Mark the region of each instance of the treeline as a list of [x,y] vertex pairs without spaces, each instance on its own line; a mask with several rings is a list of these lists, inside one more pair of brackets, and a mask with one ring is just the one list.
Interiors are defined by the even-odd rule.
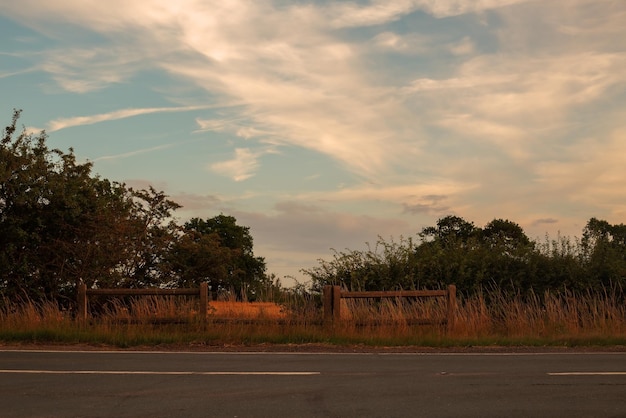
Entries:
[[415,240],[402,238],[398,241],[379,239],[375,246],[363,251],[348,250],[335,253],[331,261],[320,260],[318,267],[302,271],[311,278],[314,289],[319,291],[326,284],[340,285],[350,290],[388,290],[434,288],[441,288],[454,283],[460,292],[467,295],[493,288],[512,294],[526,295],[530,292],[541,294],[547,291],[602,291],[611,289],[621,291],[626,283],[626,225],[613,224],[594,218],[590,219],[583,231],[582,238],[573,240],[568,237],[559,237],[539,242],[530,239],[519,225],[509,220],[495,219],[481,228],[458,216],[448,216],[439,220],[435,226],[423,228]]
[[[92,162],[78,163],[71,147],[68,152],[48,148],[46,133],[32,134],[16,128],[21,111],[15,111],[10,125],[4,129],[0,145],[0,299],[74,301],[77,283],[83,282],[89,287],[191,287],[207,281],[213,292],[234,291],[241,300],[281,294],[280,283],[266,273],[265,259],[255,256],[249,228],[238,225],[234,217],[221,214],[207,219],[194,218],[180,225],[172,215],[181,206],[153,188],[137,190],[92,174]],[[384,290],[438,288],[454,283],[462,293],[469,294],[491,287],[514,294],[568,289],[578,291],[623,288],[626,283],[626,226],[591,218],[578,239],[559,237],[539,242],[530,240],[519,225],[509,220],[495,219],[482,228],[457,216],[447,216],[418,233],[416,238],[386,241],[381,239],[369,250],[336,252],[330,261],[320,260],[318,266],[302,272],[311,278],[313,292],[318,291],[326,284],[338,284],[353,290]]]
[[76,285],[81,281],[89,287],[121,287],[134,288],[159,286],[182,287],[196,286],[200,281],[208,281],[212,291],[234,290],[239,298],[252,298],[273,286],[272,279],[267,276],[264,258],[253,255],[253,240],[248,227],[237,225],[235,218],[221,214],[207,219],[194,218],[182,225],[176,223],[172,213],[181,206],[153,187],[146,190],[136,190],[121,183],[113,182],[92,174],[92,162],[78,163],[72,149],[67,152],[48,148],[45,133],[31,134],[16,128],[21,111],[15,111],[10,125],[4,129],[0,146],[0,298],[31,300],[49,299],[71,301],[75,298]]

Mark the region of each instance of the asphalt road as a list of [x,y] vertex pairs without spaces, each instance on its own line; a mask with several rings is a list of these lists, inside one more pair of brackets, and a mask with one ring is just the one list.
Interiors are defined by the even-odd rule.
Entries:
[[526,353],[522,354],[388,353],[351,354],[317,353],[204,353],[0,351],[0,417],[626,417],[626,353]]

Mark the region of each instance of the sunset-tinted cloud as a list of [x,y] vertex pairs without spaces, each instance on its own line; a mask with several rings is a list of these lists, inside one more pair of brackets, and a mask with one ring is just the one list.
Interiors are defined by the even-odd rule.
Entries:
[[94,171],[114,180],[140,179],[164,186],[165,192],[189,202],[180,215],[208,217],[227,211],[252,228],[256,249],[279,274],[294,274],[316,262],[325,249],[359,245],[380,236],[411,235],[451,213],[483,225],[495,217],[518,221],[532,238],[546,233],[579,234],[586,221],[593,216],[620,223],[626,214],[626,198],[620,187],[626,181],[624,121],[626,85],[626,7],[615,1],[570,0],[563,2],[508,0],[275,1],[121,0],[27,0],[0,4],[0,85],[2,109],[8,121],[12,107],[24,108],[23,123],[47,129],[55,146],[74,148],[78,156],[95,162]]

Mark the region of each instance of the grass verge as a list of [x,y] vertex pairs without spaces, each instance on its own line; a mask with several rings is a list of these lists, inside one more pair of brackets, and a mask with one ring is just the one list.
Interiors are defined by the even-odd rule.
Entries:
[[446,307],[433,302],[394,300],[379,302],[365,300],[351,301],[341,308],[345,315],[340,322],[332,325],[323,324],[321,310],[312,305],[302,310],[302,302],[298,301],[296,310],[285,304],[281,310],[266,304],[256,308],[244,304],[239,311],[236,304],[228,304],[228,311],[217,314],[215,309],[209,311],[208,321],[202,321],[192,314],[197,307],[176,299],[139,298],[128,304],[114,303],[86,322],[76,321],[72,312],[60,310],[55,303],[13,303],[5,300],[0,309],[0,342],[8,344],[83,344],[123,348],[177,346],[217,348],[226,346],[301,345],[321,344],[342,347],[403,347],[412,346],[442,348],[463,347],[593,347],[626,346],[626,312],[620,296],[612,292],[576,294],[569,292],[510,298],[497,290],[467,298],[461,298],[452,325],[412,325],[415,318],[440,319],[446,315]]

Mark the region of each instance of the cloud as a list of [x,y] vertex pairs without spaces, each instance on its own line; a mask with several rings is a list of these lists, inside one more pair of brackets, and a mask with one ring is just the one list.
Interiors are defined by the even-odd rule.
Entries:
[[604,137],[589,137],[572,144],[564,154],[536,165],[535,171],[542,188],[548,193],[563,193],[567,195],[570,202],[583,207],[595,207],[609,215],[613,215],[626,209],[626,205],[623,194],[619,192],[626,181],[626,167],[623,163],[622,155],[626,155],[626,130],[618,128]]
[[[396,170],[411,168],[410,157],[419,158],[423,153],[421,137],[425,119],[435,125],[461,130],[481,124],[486,132],[506,133],[505,124],[482,117],[458,118],[469,113],[464,102],[435,103],[422,97],[415,103],[403,100],[396,87],[368,67],[362,45],[329,30],[328,25],[336,27],[362,27],[389,23],[420,9],[439,17],[502,7],[514,1],[374,1],[366,3],[336,2],[278,7],[272,2],[232,2],[213,5],[190,1],[174,6],[155,1],[133,2],[120,8],[69,1],[40,8],[33,12],[38,20],[60,19],[99,32],[113,41],[105,47],[71,48],[51,54],[44,66],[63,88],[76,92],[85,92],[125,80],[143,68],[156,67],[193,82],[222,101],[241,103],[242,107],[234,110],[232,120],[215,125],[202,118],[197,121],[201,130],[225,130],[241,137],[307,148],[335,159],[344,169],[371,180],[388,176]],[[424,94],[424,83],[429,90],[473,88],[475,98],[484,94],[478,88],[495,83],[470,68],[461,67],[459,74],[441,86],[430,78],[417,79],[411,87],[415,93]],[[374,36],[374,42],[399,51],[428,54],[424,35],[414,32],[398,35],[386,29]],[[255,158],[239,153],[235,159],[215,166],[216,172],[233,174],[240,180],[250,177],[251,169],[243,170],[244,166],[257,169]],[[136,115],[132,109],[92,117],[60,119],[51,123],[50,130]],[[459,56],[472,56],[473,42],[466,36],[446,47]],[[434,114],[442,108],[452,116],[447,120]],[[21,15],[27,13],[21,8],[11,12]],[[425,115],[416,115],[422,108],[429,109]]]
[[373,43],[378,47],[391,50],[402,53],[411,54],[417,54],[421,52],[425,52],[428,48],[429,41],[423,36],[415,34],[404,35],[395,33],[390,31],[386,31],[378,34],[372,39]]
[[[616,1],[569,0],[566,7],[560,2],[501,0],[408,0],[341,2],[207,1],[185,0],[173,2],[159,0],[102,2],[70,0],[50,2],[28,0],[0,4],[0,12],[56,39],[57,49],[37,55],[38,63],[62,89],[80,94],[131,81],[144,70],[156,71],[172,83],[174,92],[181,80],[195,89],[193,94],[224,107],[196,118],[197,137],[219,131],[234,148],[232,159],[208,165],[209,171],[242,182],[262,171],[263,154],[283,146],[303,149],[310,159],[319,153],[333,160],[345,187],[332,190],[284,191],[281,198],[293,205],[276,205],[274,215],[240,213],[278,229],[279,218],[303,234],[312,233],[317,243],[303,248],[321,247],[322,237],[295,222],[307,222],[330,235],[326,242],[346,242],[336,230],[362,238],[358,230],[369,221],[378,232],[400,228],[386,217],[349,215],[336,208],[350,206],[367,215],[372,205],[396,212],[405,219],[427,219],[448,211],[481,223],[503,216],[539,228],[550,224],[536,220],[559,219],[558,227],[571,225],[573,216],[622,216],[626,211],[623,196],[618,191],[626,178],[620,157],[625,155],[623,124],[626,59],[624,49],[626,8]],[[175,108],[124,109],[99,115],[52,120],[52,130],[157,112],[180,111]],[[325,217],[334,216],[332,231],[320,226]],[[214,203],[190,199],[190,208]]]
[[475,45],[469,36],[465,36],[461,41],[449,45],[450,51],[455,55],[467,55],[471,54],[475,52]]
[[332,3],[327,9],[327,13],[330,18],[331,25],[337,27],[345,27],[379,25],[391,21],[395,20],[402,16],[412,12],[418,8],[418,2],[407,0],[374,0],[365,5],[354,2],[344,2]]
[[[240,136],[250,138],[261,135],[264,140],[308,148],[335,158],[347,169],[363,176],[374,177],[389,164],[401,163],[402,149],[387,146],[385,142],[396,135],[394,121],[402,119],[407,112],[399,102],[388,97],[389,89],[370,84],[368,71],[363,68],[357,48],[328,32],[325,17],[329,10],[342,9],[342,18],[348,19],[354,8],[339,4],[327,6],[293,6],[278,8],[271,3],[230,2],[219,6],[189,2],[172,12],[161,2],[132,2],[124,7],[92,5],[88,6],[68,1],[38,9],[34,13],[39,22],[30,24],[47,27],[41,21],[60,19],[99,32],[113,42],[105,47],[78,47],[53,51],[43,66],[63,88],[75,92],[86,92],[125,80],[143,68],[159,67],[177,77],[183,77],[224,100],[245,104],[237,117],[247,119],[237,130]],[[352,23],[389,20],[415,8],[406,2],[382,3],[374,4]],[[97,119],[55,120],[52,130]],[[21,8],[12,12],[23,16],[26,12]]]
[[536,226],[546,224],[554,224],[558,223],[558,220],[553,218],[540,218],[542,219],[537,219],[532,222],[533,226]]
[[109,160],[114,160],[133,157],[139,155],[170,148],[175,144],[164,144],[152,147],[140,149],[118,154],[106,155],[95,158],[91,161],[95,162]]
[[92,46],[78,46],[70,47],[63,50],[46,51],[41,57],[40,70],[49,73],[51,77],[62,90],[74,93],[83,94],[103,89],[114,84],[119,84],[129,79],[144,66],[148,54],[144,51],[136,54],[123,46],[111,45],[107,47]]
[[471,13],[479,13],[488,10],[501,8],[521,3],[529,2],[534,0],[446,0],[416,0],[415,3],[417,3],[421,9],[431,14],[436,17],[441,18],[461,15]]
[[5,78],[7,78],[20,75],[34,72],[38,70],[37,68],[33,67],[29,68],[28,68],[20,70],[8,72],[0,72],[0,79]]
[[419,197],[419,202],[410,204],[404,203],[403,205],[405,213],[416,214],[430,214],[441,215],[451,211],[449,206],[442,204],[448,197],[443,195],[428,195]]
[[386,231],[397,236],[412,229],[406,221],[376,216],[362,215],[334,210],[320,206],[309,205],[294,201],[283,201],[277,203],[274,214],[264,214],[255,212],[233,211],[234,216],[245,225],[250,225],[255,241],[255,249],[257,244],[264,247],[269,254],[286,254],[303,252],[315,254],[320,257],[328,255],[334,245],[346,245],[338,250],[348,247],[363,247],[365,243],[376,239],[382,231]]
[[321,200],[328,202],[343,202],[376,201],[388,203],[400,206],[406,209],[415,206],[428,202],[433,205],[440,208],[439,203],[446,199],[457,198],[472,191],[479,185],[466,182],[460,182],[456,183],[439,180],[429,180],[421,184],[371,185],[361,185],[329,192],[311,193],[303,193],[297,196],[302,201]]
[[48,123],[47,132],[53,132],[72,127],[87,125],[108,121],[123,119],[143,115],[157,113],[183,112],[209,108],[207,106],[187,106],[183,107],[171,107],[147,108],[123,109],[111,112],[96,115],[82,116],[67,118],[61,118],[53,120]]
[[421,10],[438,18],[454,16],[470,13],[476,13],[524,2],[531,0],[373,0],[364,4],[355,2],[342,2],[332,3],[327,9],[327,14],[330,18],[331,26],[340,27],[346,27],[379,25],[397,20],[403,16],[410,14],[417,10]]
[[259,166],[258,158],[260,157],[261,153],[254,153],[248,149],[242,148],[236,148],[234,159],[211,164],[209,166],[210,170],[222,176],[231,177],[234,181],[239,182],[248,179],[254,175]]
[[422,78],[414,80],[405,90],[409,95],[409,100],[423,106],[428,117],[428,124],[441,128],[479,144],[485,143],[500,150],[514,160],[531,160],[535,155],[543,153],[545,146],[555,143],[563,132],[576,126],[576,121],[571,118],[572,113],[587,106],[595,105],[598,100],[605,100],[626,84],[626,55],[581,52],[574,54],[535,57],[523,56],[482,56],[470,59],[463,64],[453,78],[442,79]]

